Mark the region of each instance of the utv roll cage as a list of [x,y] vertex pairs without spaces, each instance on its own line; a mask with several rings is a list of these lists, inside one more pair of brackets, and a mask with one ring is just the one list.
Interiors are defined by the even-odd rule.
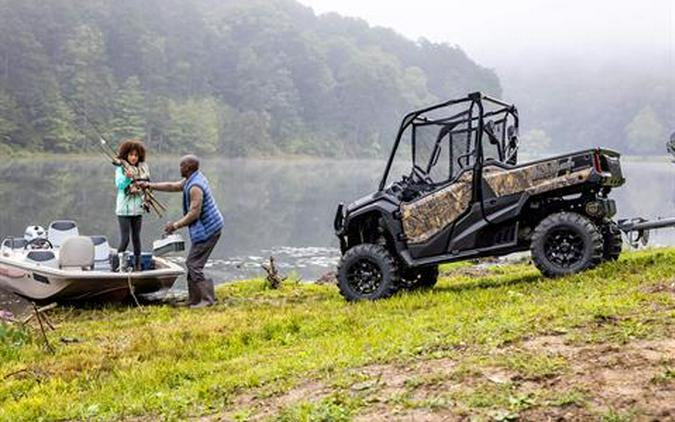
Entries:
[[[384,190],[398,149],[403,136],[407,130],[411,129],[412,154],[413,172],[421,172],[427,175],[438,160],[441,149],[441,141],[448,134],[466,133],[467,149],[458,157],[452,157],[453,150],[449,147],[450,162],[456,161],[460,166],[463,159],[468,167],[472,155],[475,160],[473,164],[476,169],[481,167],[484,159],[483,142],[483,134],[487,135],[490,143],[498,149],[498,160],[503,163],[516,164],[518,144],[518,128],[519,122],[517,110],[515,106],[485,95],[479,92],[474,92],[463,98],[448,101],[441,103],[409,113],[403,118],[379,186],[379,192]],[[440,127],[433,149],[425,166],[419,166],[416,162],[416,134],[418,128],[431,125]],[[449,110],[461,105],[465,105],[461,111],[450,114]]]

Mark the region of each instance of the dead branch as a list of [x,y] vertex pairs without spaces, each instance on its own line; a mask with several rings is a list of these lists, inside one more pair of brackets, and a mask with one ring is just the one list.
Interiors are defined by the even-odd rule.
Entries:
[[269,265],[261,264],[261,267],[265,270],[267,274],[266,279],[266,284],[269,288],[274,289],[278,289],[283,281],[285,281],[287,277],[282,277],[279,272],[276,266],[274,257],[270,256],[269,261]]
[[[48,305],[38,308],[33,302],[34,311],[35,312],[29,315],[20,322],[25,325],[29,322],[39,314],[44,314],[43,317],[47,317],[46,316],[45,312],[48,311],[57,307],[57,303],[52,303]],[[53,325],[49,321],[48,323],[53,330]]]
[[26,373],[31,372],[28,369],[24,368],[7,374],[3,377],[3,380],[5,380],[9,378],[23,373]]

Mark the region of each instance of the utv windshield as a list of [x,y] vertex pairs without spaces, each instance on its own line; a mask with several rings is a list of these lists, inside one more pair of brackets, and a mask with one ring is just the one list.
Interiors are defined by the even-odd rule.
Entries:
[[[401,152],[412,151],[412,174],[418,180],[423,180],[429,184],[442,184],[452,180],[466,169],[474,167],[480,150],[483,160],[494,160],[515,165],[517,146],[517,136],[518,118],[516,108],[498,100],[473,94],[466,98],[445,103],[409,114],[404,119],[381,184],[380,189],[384,188],[391,164],[401,142],[410,143],[411,148],[400,148]],[[481,148],[477,148],[479,141]]]
[[430,123],[413,124],[412,130],[413,134],[413,163],[416,169],[428,177],[432,183],[437,184],[453,179],[466,168],[471,168],[475,161],[475,129],[470,129],[465,122],[455,122],[448,124],[434,122]]

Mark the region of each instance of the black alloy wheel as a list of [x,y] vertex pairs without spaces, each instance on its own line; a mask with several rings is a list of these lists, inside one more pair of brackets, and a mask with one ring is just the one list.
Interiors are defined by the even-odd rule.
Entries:
[[546,258],[551,262],[563,268],[569,268],[579,263],[584,258],[584,240],[579,233],[571,228],[563,227],[552,232],[545,238],[544,250]]
[[377,290],[381,283],[383,278],[382,272],[375,262],[373,262],[368,258],[362,258],[351,265],[346,275],[349,286],[356,292],[361,295],[367,295],[371,294]]
[[604,244],[602,235],[594,223],[585,216],[571,212],[561,212],[550,215],[542,220],[536,227],[533,234],[531,244],[531,251],[534,264],[546,277],[557,277],[577,273],[594,267],[603,261]]
[[400,282],[399,269],[396,261],[384,246],[373,244],[360,244],[348,250],[342,257],[338,266],[338,286],[343,297],[349,301],[368,300],[376,300],[390,296],[396,292]]

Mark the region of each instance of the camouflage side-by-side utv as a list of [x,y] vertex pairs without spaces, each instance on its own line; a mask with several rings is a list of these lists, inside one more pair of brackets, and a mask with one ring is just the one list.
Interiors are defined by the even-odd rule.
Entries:
[[[438,275],[438,264],[472,258],[505,255],[513,252],[530,250],[535,264],[545,276],[556,277],[592,268],[604,260],[616,260],[621,252],[622,236],[620,227],[612,218],[616,213],[615,202],[607,197],[610,190],[624,183],[618,153],[607,149],[591,149],[521,164],[517,162],[518,140],[518,115],[515,106],[475,92],[465,98],[449,101],[410,113],[403,118],[378,191],[346,206],[339,204],[334,223],[343,255],[337,268],[340,292],[348,300],[385,298],[399,289],[427,288],[435,285]],[[388,177],[396,170],[405,174],[388,185]]]

